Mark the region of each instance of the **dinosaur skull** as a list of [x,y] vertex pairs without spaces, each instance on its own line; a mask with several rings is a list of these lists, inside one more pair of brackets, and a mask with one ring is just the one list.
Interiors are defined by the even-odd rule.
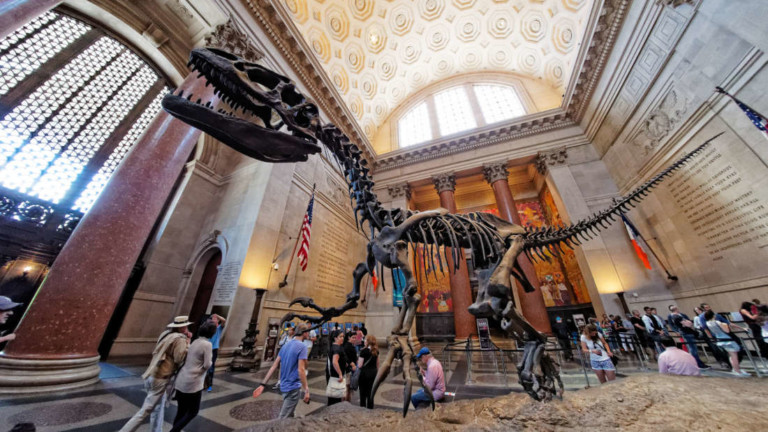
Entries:
[[[188,65],[214,87],[216,94],[233,108],[233,112],[217,109],[210,102],[202,103],[191,94],[185,95],[181,92],[166,95],[162,102],[163,108],[175,117],[208,134],[241,153],[266,162],[289,162],[306,161],[309,154],[317,153],[321,150],[314,137],[322,128],[317,107],[306,99],[289,79],[224,51],[212,48],[202,48],[191,51]],[[284,125],[288,131],[280,130]],[[281,119],[274,124],[276,118]]]

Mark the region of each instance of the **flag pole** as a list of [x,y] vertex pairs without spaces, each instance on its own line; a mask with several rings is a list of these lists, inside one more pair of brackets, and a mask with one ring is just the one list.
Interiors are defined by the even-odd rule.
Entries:
[[[291,255],[284,279],[279,284],[279,288],[283,288],[287,285],[287,281],[298,244],[301,237],[301,231],[303,227],[303,221],[299,232],[297,235],[296,241]],[[315,190],[316,184],[313,183],[312,195]]]
[[648,243],[642,235],[640,235],[641,238],[648,248],[649,250],[659,263],[665,272],[668,279],[673,281],[677,281],[678,277],[670,274],[666,267],[654,250]]

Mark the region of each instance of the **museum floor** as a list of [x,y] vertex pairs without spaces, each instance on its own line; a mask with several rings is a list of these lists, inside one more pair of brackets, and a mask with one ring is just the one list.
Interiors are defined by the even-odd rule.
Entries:
[[[124,363],[102,365],[102,381],[96,385],[67,393],[32,396],[0,397],[0,431],[10,430],[15,423],[34,422],[38,431],[117,431],[137,409],[145,396],[140,376],[145,365]],[[258,400],[251,399],[251,392],[267,370],[255,373],[217,372],[213,392],[204,393],[201,414],[184,430],[213,432],[236,430],[255,426],[254,430],[272,430],[268,421],[276,417],[282,403],[277,392],[266,393]],[[455,394],[451,403],[439,404],[444,416],[466,404],[478,399],[517,393],[506,399],[519,401],[514,409],[520,409],[520,404],[527,404],[527,396],[521,394],[514,375],[508,374],[506,382],[502,364],[487,355],[476,354],[472,362],[472,372],[468,374],[467,361],[463,354],[455,353],[446,372],[447,391]],[[343,425],[332,429],[332,414],[356,410],[348,406],[325,408],[324,360],[311,360],[310,365],[309,383],[313,398],[309,405],[299,403],[296,417],[304,417],[297,429],[317,431],[308,424],[317,421],[332,430],[343,430]],[[376,399],[377,408],[384,408],[373,415],[350,414],[361,420],[382,417],[381,422],[399,422],[401,418],[397,412],[402,405],[402,380],[390,378],[380,389]],[[566,361],[562,377],[566,388],[566,403],[577,404],[577,399],[596,400],[588,394],[608,396],[599,387],[593,373],[588,374],[592,389],[586,391],[584,373],[578,363]],[[653,370],[642,370],[637,363],[625,356],[619,371],[618,385],[648,387],[643,383],[669,385],[669,377],[661,377]],[[705,371],[712,383],[727,387],[738,396],[739,392],[734,386],[759,386],[765,393],[768,389],[758,377],[739,379],[721,370]],[[422,425],[422,429],[454,430],[449,424],[459,425],[463,420],[441,418],[442,426]],[[633,395],[623,395],[619,386],[611,385],[614,400],[631,402]],[[744,401],[760,401],[751,408],[763,411],[765,397],[744,394]],[[175,405],[171,405],[165,416],[167,431],[175,414]],[[419,412],[408,418],[433,418],[435,414]],[[755,373],[749,362],[744,360],[743,369]],[[693,379],[704,393],[711,385],[701,386],[702,381]],[[696,397],[696,391],[679,389]],[[140,430],[145,431],[149,429],[146,423]],[[650,408],[651,402],[641,408]],[[768,419],[764,412],[762,419]]]

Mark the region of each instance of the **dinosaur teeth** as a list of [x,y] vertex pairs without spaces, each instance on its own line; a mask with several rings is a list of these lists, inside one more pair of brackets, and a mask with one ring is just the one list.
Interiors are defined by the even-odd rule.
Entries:
[[190,101],[191,101],[191,99],[193,95],[191,92],[187,97],[186,99]]

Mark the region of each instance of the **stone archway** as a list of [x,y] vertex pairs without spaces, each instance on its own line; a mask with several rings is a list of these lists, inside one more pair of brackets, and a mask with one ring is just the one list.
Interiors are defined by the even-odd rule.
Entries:
[[[229,243],[225,236],[218,230],[213,230],[204,238],[199,242],[187,263],[183,272],[182,280],[180,284],[174,308],[174,315],[184,315],[189,313],[192,308],[198,293],[200,286],[209,263],[215,255],[220,255],[219,266],[221,262],[226,262],[229,249]],[[211,268],[207,271],[210,275]]]

